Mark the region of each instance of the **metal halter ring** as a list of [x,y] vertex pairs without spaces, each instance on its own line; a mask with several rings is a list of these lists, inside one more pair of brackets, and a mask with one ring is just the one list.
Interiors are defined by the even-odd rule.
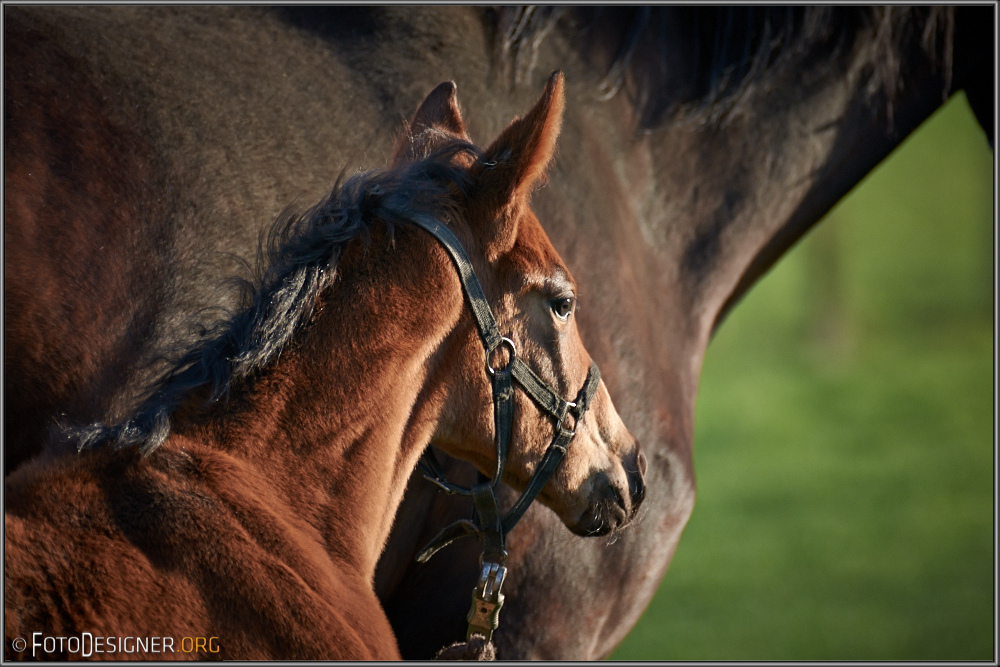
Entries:
[[490,375],[495,375],[496,371],[490,364],[490,359],[493,353],[505,344],[509,347],[510,353],[510,357],[507,364],[504,368],[509,367],[513,362],[516,355],[516,349],[513,341],[506,337],[501,337],[501,341],[486,354],[486,369]]
[[[561,417],[555,427],[557,432],[562,430],[564,421],[567,414],[570,414],[568,409],[566,413]],[[580,417],[574,414],[574,422],[572,431],[566,431],[571,435],[575,435],[575,433],[579,423]],[[577,407],[577,402],[568,402],[567,404],[568,408],[573,408]]]

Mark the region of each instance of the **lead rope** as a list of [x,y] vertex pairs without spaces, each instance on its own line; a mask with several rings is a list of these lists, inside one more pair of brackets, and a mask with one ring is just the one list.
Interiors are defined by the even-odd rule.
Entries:
[[[472,606],[467,616],[468,623],[467,640],[474,634],[483,634],[489,643],[498,624],[499,612],[505,599],[500,590],[507,575],[505,537],[520,519],[558,466],[595,394],[600,380],[600,372],[592,360],[582,388],[573,402],[564,400],[517,356],[513,341],[502,336],[471,263],[461,244],[451,231],[434,217],[418,215],[412,221],[428,232],[443,245],[454,263],[484,346],[487,372],[491,378],[497,459],[493,478],[488,479],[478,472],[478,483],[469,489],[449,482],[428,448],[417,464],[426,478],[449,494],[471,495],[475,511],[472,520],[460,520],[446,527],[417,554],[416,561],[423,563],[445,546],[462,537],[476,536],[483,541],[480,577],[472,593]],[[515,380],[542,410],[555,419],[555,435],[524,491],[501,519],[494,490],[501,480],[509,449],[513,425],[513,384]],[[494,369],[491,364],[493,353],[506,345],[510,353],[504,368]],[[572,427],[566,425],[567,415],[572,417]]]

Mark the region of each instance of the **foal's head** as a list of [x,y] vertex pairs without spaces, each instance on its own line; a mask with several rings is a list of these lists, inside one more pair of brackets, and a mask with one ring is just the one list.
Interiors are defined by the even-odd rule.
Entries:
[[[469,179],[451,226],[468,251],[503,335],[511,340],[517,357],[566,400],[571,402],[585,384],[591,361],[578,332],[575,316],[579,295],[576,283],[529,206],[531,191],[540,183],[553,156],[561,123],[564,104],[562,74],[553,74],[541,98],[525,117],[514,120],[487,149],[473,159],[467,152],[458,157]],[[566,454],[539,496],[576,534],[601,535],[629,523],[643,497],[645,462],[636,440],[621,421],[602,381],[587,411],[580,420]],[[473,462],[480,471],[490,476],[495,468],[494,430],[491,388],[485,364],[501,368],[510,362],[511,345],[501,345],[484,364],[483,347],[471,316],[464,317],[455,337],[457,347],[452,355],[459,380],[450,384],[444,414],[432,442],[452,456]],[[424,100],[396,147],[395,164],[416,160],[456,140],[469,141],[457,103],[454,83],[442,83]],[[553,438],[556,424],[515,382],[513,437],[503,480],[518,490],[525,487]]]

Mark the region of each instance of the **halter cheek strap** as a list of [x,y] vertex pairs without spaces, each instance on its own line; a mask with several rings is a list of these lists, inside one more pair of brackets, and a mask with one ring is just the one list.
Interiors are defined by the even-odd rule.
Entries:
[[[513,393],[505,400],[499,401],[495,392],[494,403],[502,402],[504,408],[495,411],[495,416],[502,411],[511,415],[504,425],[505,436],[497,430],[497,443],[498,457],[497,472],[492,479],[469,488],[448,482],[432,454],[426,452],[418,465],[427,479],[450,494],[472,495],[480,524],[465,520],[451,524],[435,537],[417,556],[418,562],[425,562],[439,550],[455,540],[468,535],[476,535],[484,540],[484,559],[494,558],[499,562],[505,561],[504,538],[518,522],[549,479],[566,453],[575,434],[577,425],[589,406],[599,384],[600,374],[596,365],[592,362],[584,384],[574,401],[567,402],[551,391],[518,357],[502,371],[496,371],[496,375],[513,376],[539,406],[555,419],[555,435],[520,497],[500,520],[495,537],[491,521],[487,517],[497,513],[493,491],[502,473],[506,451],[501,459],[501,441],[509,439]],[[567,416],[572,416],[572,425],[567,427]]]
[[[488,641],[497,625],[499,610],[504,600],[500,590],[506,573],[505,537],[519,520],[554,472],[571,444],[578,425],[592,402],[600,382],[600,372],[592,360],[582,387],[573,401],[566,401],[517,356],[513,341],[501,335],[497,323],[469,259],[457,237],[438,220],[429,216],[415,216],[412,221],[435,237],[445,248],[457,269],[464,293],[472,311],[486,355],[486,370],[491,379],[494,409],[496,465],[492,480],[480,475],[479,483],[468,489],[447,481],[442,470],[428,449],[417,464],[425,477],[448,493],[472,496],[475,509],[473,520],[461,520],[446,527],[417,555],[418,562],[425,562],[440,549],[461,537],[476,536],[483,540],[482,572],[473,596],[473,606],[469,613],[469,637],[474,632],[484,634]],[[500,515],[494,490],[501,479],[509,450],[513,427],[513,384],[515,380],[539,407],[554,419],[555,435],[522,494],[504,516]],[[490,366],[495,351],[504,346],[508,347],[508,363],[500,370]],[[572,427],[567,427],[567,416],[572,417]]]

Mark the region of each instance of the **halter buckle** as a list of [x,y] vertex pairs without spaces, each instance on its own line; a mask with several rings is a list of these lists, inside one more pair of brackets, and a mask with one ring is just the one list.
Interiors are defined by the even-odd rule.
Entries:
[[[499,370],[504,370],[512,364],[516,356],[516,348],[513,341],[509,338],[502,336],[498,344],[486,352],[486,368],[488,373],[492,376]],[[503,368],[495,369],[491,366],[490,360],[493,354],[505,344],[508,346],[510,352],[508,362]]]
[[571,409],[577,407],[577,402],[567,402],[568,409],[558,421],[555,427],[557,431],[565,432],[567,435],[571,436],[575,435],[576,430],[578,426],[580,417],[574,412],[572,414],[574,418],[572,430],[564,430],[563,426],[566,416],[571,413]]
[[491,640],[493,632],[499,626],[499,613],[504,601],[504,596],[500,591],[506,575],[507,570],[504,566],[494,562],[483,562],[479,580],[472,594],[472,606],[467,616],[469,624],[467,635],[467,641],[475,634],[483,634],[487,642]]

